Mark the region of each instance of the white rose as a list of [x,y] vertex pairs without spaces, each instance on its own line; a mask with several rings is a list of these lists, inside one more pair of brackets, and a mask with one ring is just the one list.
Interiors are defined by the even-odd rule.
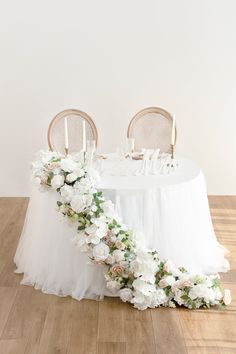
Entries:
[[78,164],[74,161],[73,160],[71,157],[69,157],[62,159],[60,162],[60,167],[66,172],[73,172],[78,168]]
[[121,286],[120,283],[114,280],[110,281],[109,282],[108,280],[107,285],[108,290],[112,291],[114,293],[119,290]]
[[133,294],[132,290],[128,288],[123,288],[125,289],[121,289],[119,293],[119,295],[122,301],[125,302],[130,302],[133,296]]
[[76,212],[79,213],[83,211],[90,205],[92,201],[92,197],[91,196],[81,195],[75,195],[72,199],[70,204],[72,209]]
[[51,184],[52,188],[56,190],[56,189],[61,187],[64,183],[64,176],[61,175],[57,175],[53,177],[51,181]]
[[124,252],[120,250],[115,250],[113,253],[114,259],[115,257],[116,262],[119,262],[123,260],[124,258]]
[[223,300],[225,305],[229,305],[231,302],[231,293],[229,289],[225,289],[224,291],[224,295]]
[[93,251],[93,255],[96,261],[103,261],[107,258],[109,254],[109,250],[110,250],[108,246],[102,242],[101,241],[98,245],[94,246]]

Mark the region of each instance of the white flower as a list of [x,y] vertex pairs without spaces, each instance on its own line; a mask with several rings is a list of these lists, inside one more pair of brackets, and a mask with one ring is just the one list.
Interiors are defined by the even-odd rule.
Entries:
[[109,282],[108,280],[107,285],[108,290],[112,291],[114,293],[119,290],[121,286],[120,283],[114,280],[110,281]]
[[104,222],[102,218],[93,218],[92,220],[93,224],[90,226],[86,228],[86,233],[87,233],[92,236],[97,237],[100,239],[106,236],[108,231],[108,225]]
[[125,289],[121,289],[119,293],[119,295],[122,301],[125,302],[130,302],[133,296],[133,294],[132,290],[128,288],[123,288]]
[[60,167],[66,172],[74,172],[78,167],[78,163],[75,162],[71,157],[72,156],[69,156],[65,158],[60,161]]
[[231,293],[229,289],[225,289],[224,291],[224,295],[223,300],[225,305],[229,305],[231,302]]
[[94,257],[96,261],[103,261],[108,257],[110,249],[109,248],[105,243],[101,242],[98,245],[94,246],[93,251],[93,257]]
[[146,251],[142,250],[138,250],[136,255],[136,259],[135,260],[131,262],[130,267],[131,267],[131,271],[134,273],[135,277],[140,277],[141,280],[147,281],[153,284],[155,283],[155,275],[158,269],[158,264],[156,260],[154,260],[152,255]]
[[123,260],[124,259],[124,255],[125,253],[123,251],[119,250],[115,250],[112,255],[113,255],[113,258],[114,256],[116,262],[119,262]]
[[133,285],[132,283],[134,289],[139,291],[140,292],[144,295],[148,295],[156,290],[156,286],[154,284],[150,284],[144,281],[139,278],[133,281]]
[[183,292],[179,289],[175,289],[174,294],[174,299],[180,306],[185,304],[185,302],[182,298],[183,294],[184,296],[184,292]]
[[69,174],[66,176],[66,181],[68,181],[70,183],[74,182],[78,177],[76,173],[73,172]]
[[75,182],[74,187],[77,191],[77,193],[82,193],[80,194],[89,193],[94,193],[96,191],[94,186],[94,182],[91,178],[85,177],[84,177],[80,179],[80,181]]
[[194,286],[190,289],[189,296],[192,300],[199,298],[205,298],[203,299],[207,302],[214,302],[215,300],[215,293],[213,289],[209,288],[204,284],[198,284]]
[[92,201],[92,197],[89,195],[75,195],[72,199],[70,204],[72,209],[76,212],[79,213],[83,211],[87,208],[88,208]]
[[152,293],[151,298],[151,302],[150,307],[154,307],[153,308],[161,305],[167,302],[168,300],[168,298],[163,289],[157,289]]
[[51,183],[51,185],[54,190],[55,190],[61,187],[64,183],[64,176],[60,175],[56,175],[52,178]]
[[106,263],[110,265],[113,265],[116,261],[114,257],[115,256],[109,255],[108,256],[106,260]]
[[159,283],[160,288],[164,288],[168,286],[172,286],[175,282],[175,278],[172,276],[169,276],[162,278]]
[[75,193],[73,187],[66,184],[60,189],[60,193],[63,198],[66,202],[70,202]]

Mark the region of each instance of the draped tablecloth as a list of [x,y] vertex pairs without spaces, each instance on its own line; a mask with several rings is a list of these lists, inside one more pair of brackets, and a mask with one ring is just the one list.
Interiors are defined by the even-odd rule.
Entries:
[[[224,256],[226,251],[218,242],[214,233],[210,215],[204,177],[200,169],[193,161],[182,158],[178,158],[179,165],[176,171],[162,175],[138,176],[132,175],[139,169],[141,162],[129,160],[121,161],[111,155],[100,166],[101,179],[99,187],[104,193],[105,197],[111,199],[115,204],[118,213],[129,227],[134,229],[139,243],[148,248],[157,248],[160,257],[170,259],[179,266],[183,266],[193,273],[211,273],[224,272],[229,269],[229,265]],[[89,264],[87,255],[80,252],[71,241],[75,231],[73,227],[69,227],[62,215],[56,211],[57,192],[41,193],[33,186],[24,226],[15,257],[15,261],[18,273],[24,273],[22,284],[34,286],[44,292],[63,296],[70,295],[77,299],[87,298],[94,299],[99,299],[106,295],[112,295],[106,288],[104,276],[105,267]]]

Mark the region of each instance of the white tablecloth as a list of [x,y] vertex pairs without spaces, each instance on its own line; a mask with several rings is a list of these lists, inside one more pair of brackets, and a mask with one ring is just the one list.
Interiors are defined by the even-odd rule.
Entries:
[[[199,167],[191,160],[179,158],[179,166],[176,171],[168,175],[142,176],[127,176],[126,173],[134,173],[141,161],[121,161],[111,156],[103,161],[101,182],[99,188],[104,191],[105,196],[114,202],[118,212],[128,226],[136,231],[140,242],[149,248],[156,248],[161,258],[169,258],[179,266],[183,266],[195,273],[210,273],[223,272],[229,270],[229,265],[224,256],[225,250],[216,240],[210,216],[204,177]],[[64,218],[55,210],[58,197],[56,192],[40,193],[33,187],[24,227],[15,258],[17,272],[24,273],[22,283],[32,285],[47,293],[51,293],[64,296],[70,295],[77,299],[86,298],[101,298],[105,295],[112,295],[106,290],[104,276],[104,267],[89,265],[86,253],[82,255],[70,241],[75,231],[69,227]]]

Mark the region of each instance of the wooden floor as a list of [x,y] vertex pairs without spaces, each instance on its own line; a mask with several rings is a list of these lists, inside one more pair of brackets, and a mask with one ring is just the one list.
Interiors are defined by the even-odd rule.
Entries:
[[192,311],[181,309],[157,309],[140,312],[116,299],[107,299],[101,302],[84,300],[79,302],[70,298],[60,298],[55,296],[43,294],[30,287],[19,285],[22,276],[13,273],[14,269],[13,258],[18,240],[21,232],[28,202],[27,198],[0,198],[0,354],[20,354],[24,353],[53,354],[93,354],[114,354],[118,353],[137,354],[152,354],[213,353],[236,353],[236,197],[210,197],[211,212],[216,233],[219,241],[231,251],[229,258],[232,269],[228,274],[222,276],[224,285],[232,290],[233,302],[226,310],[200,310]]

